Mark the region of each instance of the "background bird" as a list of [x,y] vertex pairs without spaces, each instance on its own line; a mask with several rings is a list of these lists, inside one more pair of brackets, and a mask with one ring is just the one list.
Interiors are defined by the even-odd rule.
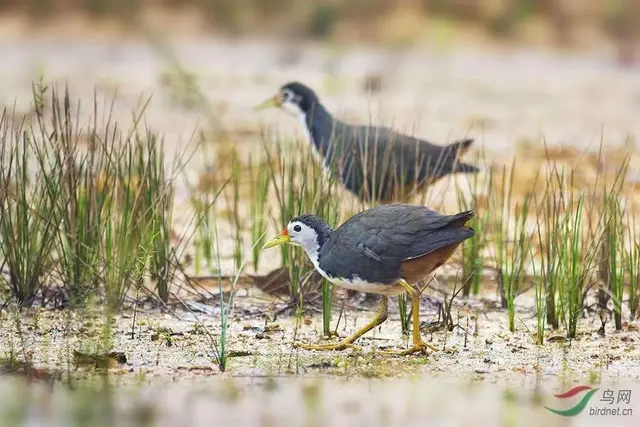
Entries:
[[325,168],[332,174],[349,190],[363,200],[368,202],[377,201],[384,203],[395,201],[405,201],[411,195],[443,177],[453,173],[474,173],[479,171],[476,167],[459,161],[458,157],[470,147],[474,140],[468,139],[461,140],[447,146],[439,146],[423,140],[396,132],[387,127],[351,125],[334,118],[322,104],[314,91],[301,83],[291,82],[282,86],[277,94],[258,105],[258,109],[280,107],[299,119],[307,133],[315,155]]
[[471,210],[452,215],[443,215],[426,207],[404,204],[389,204],[375,207],[356,214],[334,230],[321,218],[307,214],[292,218],[280,235],[264,244],[263,249],[285,244],[292,244],[303,248],[318,272],[330,282],[343,288],[382,295],[381,307],[373,320],[350,336],[337,344],[319,345],[299,345],[303,348],[323,350],[339,350],[354,347],[353,342],[370,330],[384,322],[388,315],[388,297],[406,292],[411,296],[413,313],[412,318],[413,348],[395,353],[408,354],[435,348],[422,341],[419,329],[419,307],[420,293],[414,286],[446,261],[461,242],[473,236],[476,232],[465,224],[474,215]]

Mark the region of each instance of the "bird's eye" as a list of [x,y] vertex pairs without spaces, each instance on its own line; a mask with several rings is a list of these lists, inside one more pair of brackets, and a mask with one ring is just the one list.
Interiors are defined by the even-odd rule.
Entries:
[[281,95],[282,101],[285,102],[291,102],[293,98],[293,94],[289,91],[283,91]]
[[301,230],[301,226],[299,225],[295,225],[293,228],[294,231],[296,232],[300,232]]

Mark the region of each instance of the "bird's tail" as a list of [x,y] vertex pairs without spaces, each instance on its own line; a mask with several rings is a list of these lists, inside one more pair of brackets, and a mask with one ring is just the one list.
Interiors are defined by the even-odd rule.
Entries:
[[480,169],[472,165],[465,163],[459,162],[456,164],[455,171],[453,172],[460,173],[476,173],[480,171]]
[[453,227],[456,228],[460,227],[464,227],[467,222],[474,216],[474,212],[471,210],[467,210],[469,211],[464,211],[450,216],[451,219],[448,224]]
[[[456,153],[458,159],[468,150],[475,140],[471,138],[467,138],[453,143],[447,147],[451,152]],[[472,165],[465,163],[457,161],[452,172],[457,173],[475,173],[480,172],[478,168]]]
[[447,148],[451,151],[457,152],[459,156],[463,155],[470,147],[473,144],[474,140],[473,138],[468,138],[466,139],[460,140],[453,143],[448,146]]
[[435,180],[440,178],[450,173],[472,173],[479,172],[479,169],[472,165],[460,162],[460,158],[469,148],[475,140],[471,138],[457,141],[445,147],[433,164],[421,171],[420,178],[421,180],[428,177]]

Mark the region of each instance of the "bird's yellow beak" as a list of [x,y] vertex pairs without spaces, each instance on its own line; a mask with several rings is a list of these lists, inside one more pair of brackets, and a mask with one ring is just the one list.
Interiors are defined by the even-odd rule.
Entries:
[[278,236],[268,241],[263,245],[262,249],[267,249],[272,247],[279,246],[286,244],[290,242],[290,237],[286,228],[278,235]]
[[275,96],[270,97],[254,107],[257,110],[261,110],[280,107],[281,105],[280,97],[277,95],[273,95]]

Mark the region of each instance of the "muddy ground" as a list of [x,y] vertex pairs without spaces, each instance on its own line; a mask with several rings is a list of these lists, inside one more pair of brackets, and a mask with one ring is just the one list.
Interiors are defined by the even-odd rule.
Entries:
[[[63,379],[54,383],[55,406],[42,388],[47,380],[36,381],[39,386],[24,389],[3,379],[0,391],[13,398],[23,392],[31,420],[61,420],[75,416],[74,407],[88,405],[92,417],[106,410],[122,421],[138,425],[139,410],[162,425],[210,425],[211,421],[225,425],[524,425],[564,425],[564,420],[543,407],[562,407],[551,395],[581,384],[617,390],[636,389],[640,374],[640,336],[637,322],[625,324],[622,331],[615,332],[609,323],[604,336],[599,332],[600,322],[590,313],[581,322],[577,339],[568,341],[562,332],[547,331],[545,345],[535,345],[535,313],[531,296],[519,296],[516,333],[508,331],[506,316],[495,293],[487,292],[482,296],[453,304],[457,326],[452,331],[438,326],[437,302],[443,295],[427,289],[422,305],[423,337],[441,350],[426,356],[392,357],[379,353],[380,349],[406,347],[409,339],[402,335],[396,306],[392,301],[389,321],[358,340],[363,351],[317,352],[292,348],[293,341],[314,342],[322,339],[322,317],[310,310],[302,316],[276,315],[286,305],[254,290],[239,293],[229,320],[228,337],[229,362],[223,374],[215,364],[215,341],[220,336],[220,317],[215,304],[188,304],[190,311],[176,310],[166,314],[144,308],[115,315],[108,329],[101,308],[73,311],[30,310],[18,320],[10,311],[1,314],[0,348],[16,351],[21,358],[25,349],[35,366]],[[103,381],[91,363],[74,364],[74,351],[97,354],[108,345],[126,355],[126,363],[111,365],[108,382],[116,386],[107,406],[99,395],[100,406],[83,402],[83,391],[69,392],[64,385],[73,377],[76,385]],[[348,300],[336,330],[344,337],[374,315],[373,304]],[[636,416],[600,418],[582,415],[577,418],[578,425],[635,425]],[[11,399],[3,401],[5,414],[9,413]],[[341,305],[334,312],[332,325],[336,325]],[[627,406],[638,412],[637,399]],[[594,401],[592,406],[607,406]]]

